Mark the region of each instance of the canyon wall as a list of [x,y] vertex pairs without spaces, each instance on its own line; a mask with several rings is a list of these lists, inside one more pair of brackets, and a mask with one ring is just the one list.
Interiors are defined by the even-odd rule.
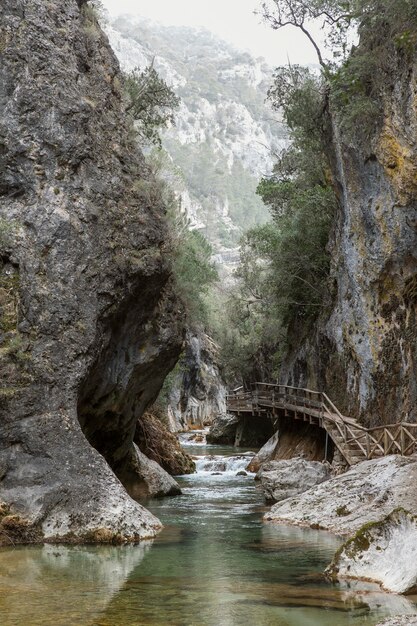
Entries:
[[367,145],[360,147],[351,144],[334,123],[331,144],[333,152],[333,174],[340,201],[340,210],[330,243],[332,266],[330,281],[334,299],[331,309],[323,312],[316,326],[302,346],[294,340],[287,364],[282,371],[282,380],[292,384],[325,390],[345,414],[360,417],[363,422],[369,425],[407,420],[415,422],[417,418],[417,341],[416,318],[417,288],[417,58],[406,61],[398,55],[396,66],[392,71],[393,84],[385,90],[383,118],[377,132]]
[[156,397],[167,373],[174,366],[182,347],[184,314],[172,288],[169,258],[170,243],[162,205],[152,204],[146,191],[154,183],[137,146],[134,130],[126,115],[119,66],[90,6],[77,0],[3,0],[0,12],[0,391],[0,500],[4,500],[3,517],[9,526],[11,516],[21,532],[20,540],[133,540],[154,534],[161,524],[128,495],[121,483],[133,488],[142,481],[133,438],[138,417]]

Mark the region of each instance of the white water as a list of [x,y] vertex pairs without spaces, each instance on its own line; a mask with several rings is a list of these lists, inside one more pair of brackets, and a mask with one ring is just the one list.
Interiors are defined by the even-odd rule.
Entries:
[[197,474],[209,474],[218,473],[221,475],[236,475],[237,472],[242,471],[247,471],[247,467],[254,455],[250,453],[237,456],[229,457],[231,456],[211,455],[199,457],[194,457],[196,465]]

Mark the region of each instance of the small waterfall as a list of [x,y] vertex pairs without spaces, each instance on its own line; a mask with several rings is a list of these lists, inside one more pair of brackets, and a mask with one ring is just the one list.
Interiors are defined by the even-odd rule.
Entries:
[[210,474],[235,475],[240,471],[247,471],[246,469],[253,457],[252,453],[235,456],[210,455],[201,457],[195,460],[196,466],[197,474]]

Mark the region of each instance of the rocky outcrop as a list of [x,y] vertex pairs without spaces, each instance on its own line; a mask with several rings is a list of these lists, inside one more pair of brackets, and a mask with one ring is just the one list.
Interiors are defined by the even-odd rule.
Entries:
[[1,63],[0,70],[0,247],[0,498],[35,531],[39,540],[133,540],[154,535],[161,523],[128,496],[120,481],[135,491],[137,459],[132,441],[138,417],[157,395],[165,377],[177,359],[182,343],[181,308],[172,292],[167,254],[168,235],[158,194],[149,193],[154,183],[138,150],[131,124],[126,117],[118,64],[88,4],[80,8],[76,0],[4,0],[1,7],[0,34]]
[[248,417],[229,414],[225,414],[217,416],[206,437],[207,443],[222,445],[233,445],[236,447],[256,447],[263,446],[273,433],[274,430],[272,421],[267,418],[248,416]]
[[192,228],[201,230],[212,244],[222,267],[227,267],[229,276],[240,256],[236,249],[241,233],[252,225],[266,218],[267,210],[255,192],[260,177],[272,169],[271,155],[286,144],[287,131],[275,115],[271,124],[271,112],[265,100],[273,72],[262,58],[252,58],[249,53],[238,51],[206,30],[177,26],[165,26],[133,16],[122,16],[106,25],[106,31],[123,68],[130,71],[136,67],[144,67],[153,63],[158,72],[182,99],[176,115],[176,124],[164,133],[163,144],[176,166],[182,170],[181,182],[177,179],[178,191]]
[[131,471],[134,478],[131,484],[127,483],[126,488],[133,497],[138,500],[146,498],[168,496],[172,496],[181,494],[181,490],[177,482],[155,461],[149,458],[140,451],[138,447],[134,444],[133,448],[135,453],[132,457],[131,464]]
[[322,463],[310,461],[300,458],[296,458],[286,461],[273,461],[263,464],[256,477],[260,482],[260,487],[267,502],[279,502],[286,499],[306,491],[312,487],[321,483],[329,479],[330,475],[328,466]]
[[240,419],[237,415],[231,414],[218,415],[209,432],[206,437],[207,444],[233,445],[235,441],[237,427]]
[[195,473],[195,464],[190,455],[185,452],[176,436],[172,433],[167,428],[152,410],[152,412],[147,412],[138,421],[135,434],[135,441],[143,453],[156,462],[167,472],[172,475],[179,475]]
[[390,59],[393,84],[388,86],[384,98],[384,113],[380,128],[371,141],[362,149],[340,134],[337,125],[333,124],[333,175],[339,195],[340,209],[331,243],[332,263],[331,277],[334,299],[330,315],[324,314],[301,346],[296,336],[292,344],[296,346],[286,360],[282,372],[282,381],[299,386],[324,390],[344,414],[359,417],[369,426],[403,420],[415,422],[417,418],[417,388],[416,384],[417,356],[416,345],[417,261],[415,252],[417,247],[417,146],[416,142],[417,122],[415,95],[417,88],[417,65],[415,52],[407,58],[399,53]]
[[336,554],[331,564],[326,570],[326,575],[333,579],[348,578],[368,580],[378,582],[387,591],[398,593],[411,593],[417,591],[417,518],[403,509],[397,509],[381,521],[368,524],[359,529],[355,536],[346,541]]
[[388,456],[381,459],[366,461],[351,467],[346,473],[331,479],[304,493],[274,505],[264,518],[267,521],[325,529],[341,535],[348,535],[357,532],[365,523],[377,522],[397,508],[401,507],[417,515],[417,461],[413,458],[406,458],[398,456]]
[[263,463],[266,463],[274,459],[274,455],[279,439],[279,430],[272,435],[272,436],[262,447],[253,458],[247,469],[251,472],[257,473],[260,469]]
[[226,387],[219,368],[218,347],[209,336],[201,332],[188,332],[186,337],[184,353],[179,364],[176,369],[178,370],[168,398],[168,416],[170,427],[173,432],[209,426],[217,416],[226,413]]

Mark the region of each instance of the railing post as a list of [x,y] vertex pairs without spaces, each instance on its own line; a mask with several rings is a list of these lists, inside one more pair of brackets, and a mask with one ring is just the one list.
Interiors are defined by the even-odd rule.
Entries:
[[366,432],[366,442],[367,456],[367,460],[370,460],[370,437],[369,432]]
[[402,424],[401,423],[400,430],[400,439],[401,455],[404,456],[405,446],[405,437],[404,428]]
[[383,436],[384,442],[384,455],[387,455],[388,449],[388,433],[386,428],[384,428],[384,438]]

